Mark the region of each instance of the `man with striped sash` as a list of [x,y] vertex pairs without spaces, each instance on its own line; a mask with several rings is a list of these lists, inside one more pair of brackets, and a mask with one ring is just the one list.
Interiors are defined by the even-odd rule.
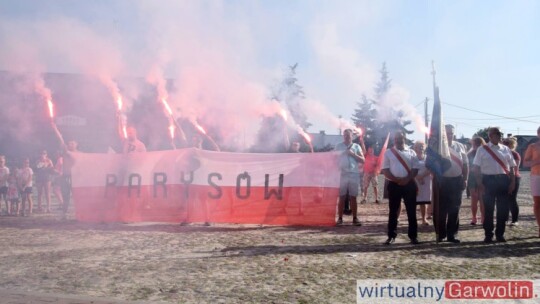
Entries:
[[446,238],[448,242],[457,243],[461,243],[457,236],[459,225],[459,212],[462,202],[462,194],[467,184],[467,180],[469,172],[467,154],[464,145],[454,140],[455,129],[453,125],[446,125],[445,127],[451,159],[451,167],[446,170],[442,175],[440,186],[440,209],[435,219],[434,219],[439,228],[439,232],[438,241],[441,242]]
[[495,235],[497,242],[506,242],[504,235],[506,222],[508,218],[508,212],[510,195],[515,188],[515,177],[514,172],[516,163],[509,148],[500,143],[502,135],[502,133],[498,127],[491,127],[488,131],[489,143],[479,148],[473,162],[473,167],[477,183],[483,191],[485,214],[483,226],[485,234],[484,243],[493,243],[493,231],[494,225],[493,221],[495,206],[496,208],[496,222]]

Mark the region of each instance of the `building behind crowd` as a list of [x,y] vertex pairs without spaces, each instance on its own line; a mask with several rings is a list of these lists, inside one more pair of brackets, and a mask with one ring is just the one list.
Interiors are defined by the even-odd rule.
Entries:
[[[42,76],[46,85],[51,91],[55,109],[55,122],[66,140],[74,139],[79,142],[81,150],[87,152],[104,152],[121,150],[117,127],[116,102],[108,89],[96,78],[78,74],[56,73],[47,73]],[[36,156],[40,150],[46,149],[51,152],[58,150],[59,144],[51,127],[46,100],[35,92],[35,82],[30,76],[0,71],[0,139],[0,154],[5,154],[8,158],[17,159]],[[118,85],[126,104],[131,103],[130,118],[134,118],[140,138],[147,143],[150,149],[158,149],[168,144],[167,132],[168,122],[160,105],[156,102],[157,94],[154,87],[147,84],[143,78],[123,78],[118,80]]]

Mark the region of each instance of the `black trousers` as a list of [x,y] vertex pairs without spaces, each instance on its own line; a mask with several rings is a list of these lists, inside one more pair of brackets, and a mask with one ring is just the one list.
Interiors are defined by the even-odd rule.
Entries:
[[440,194],[438,214],[435,214],[434,223],[438,230],[439,234],[439,238],[443,238],[448,237],[448,239],[456,238],[459,227],[459,213],[462,202],[462,195],[463,191],[462,187],[463,183],[463,179],[462,175],[457,177],[442,177],[440,184]]
[[515,187],[514,191],[510,194],[510,203],[509,208],[511,215],[511,221],[513,222],[517,222],[518,220],[519,212],[519,208],[517,200],[517,194],[519,190],[521,177],[515,177]]
[[510,201],[510,194],[507,192],[510,184],[510,178],[504,174],[498,175],[483,175],[482,180],[485,189],[483,199],[484,199],[485,213],[485,217],[483,226],[486,238],[492,238],[494,225],[493,221],[495,205],[497,210],[496,217],[496,222],[495,237],[504,237],[506,222],[508,218]]
[[397,227],[399,214],[398,213],[402,198],[406,208],[408,220],[408,235],[411,240],[417,238],[416,202],[417,188],[413,179],[407,185],[401,186],[394,182],[389,181],[388,186],[389,207],[388,230],[388,237],[396,238],[397,234]]

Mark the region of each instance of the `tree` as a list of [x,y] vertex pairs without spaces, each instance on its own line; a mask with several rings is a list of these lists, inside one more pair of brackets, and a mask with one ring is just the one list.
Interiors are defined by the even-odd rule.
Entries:
[[261,124],[261,127],[258,131],[255,145],[250,148],[251,152],[264,153],[274,153],[285,152],[289,148],[286,141],[284,121],[280,116],[276,115],[275,116],[263,117]]
[[386,66],[386,62],[383,62],[381,70],[379,70],[381,77],[379,81],[376,85],[374,89],[375,91],[375,98],[378,102],[379,101],[388,93],[391,87],[391,79],[389,79],[389,73],[387,70]]
[[480,129],[472,136],[478,136],[483,138],[486,142],[486,143],[489,142],[488,131],[489,131],[489,127],[481,129]]
[[[407,126],[411,124],[411,121],[406,119],[403,111],[392,108],[385,105],[384,101],[392,86],[392,81],[389,77],[389,72],[384,61],[380,70],[379,69],[380,77],[374,88],[374,99],[367,99],[364,94],[362,97],[363,102],[358,104],[359,108],[354,111],[353,118],[353,122],[372,124],[371,130],[367,130],[365,136],[370,139],[365,142],[374,146],[377,152],[382,146],[388,133],[392,133],[400,130],[408,134],[412,134],[413,130],[408,130]],[[383,111],[390,114],[391,119],[381,120],[379,113]],[[375,109],[368,107],[369,102]],[[413,141],[407,140],[408,145]]]
[[364,134],[364,139],[367,145],[371,145],[376,143],[376,139],[374,135],[375,130],[377,126],[376,120],[377,112],[374,108],[374,104],[373,100],[367,98],[366,94],[362,94],[361,102],[357,102],[358,108],[353,111],[355,111],[352,117],[352,120],[355,125],[363,130]]
[[302,103],[305,99],[305,94],[302,86],[298,84],[298,80],[296,76],[296,70],[298,66],[298,62],[293,65],[289,66],[283,78],[272,90],[272,99],[286,104],[291,115],[294,120],[302,129],[307,130],[311,124],[307,121],[307,117],[302,107]]

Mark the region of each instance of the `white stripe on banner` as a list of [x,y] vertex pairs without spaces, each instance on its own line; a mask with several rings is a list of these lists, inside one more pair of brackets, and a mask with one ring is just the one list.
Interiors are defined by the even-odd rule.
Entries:
[[76,161],[72,173],[74,187],[100,187],[113,183],[117,186],[126,186],[135,180],[142,186],[152,185],[165,179],[167,185],[180,185],[188,176],[193,178],[192,185],[208,185],[210,180],[221,186],[236,186],[238,178],[249,178],[252,186],[263,186],[267,183],[277,186],[281,179],[284,187],[339,187],[339,172],[336,152],[318,153],[293,153],[271,154],[212,152],[191,148],[168,151],[158,151],[142,153],[122,154],[90,154],[80,153],[76,155]]

